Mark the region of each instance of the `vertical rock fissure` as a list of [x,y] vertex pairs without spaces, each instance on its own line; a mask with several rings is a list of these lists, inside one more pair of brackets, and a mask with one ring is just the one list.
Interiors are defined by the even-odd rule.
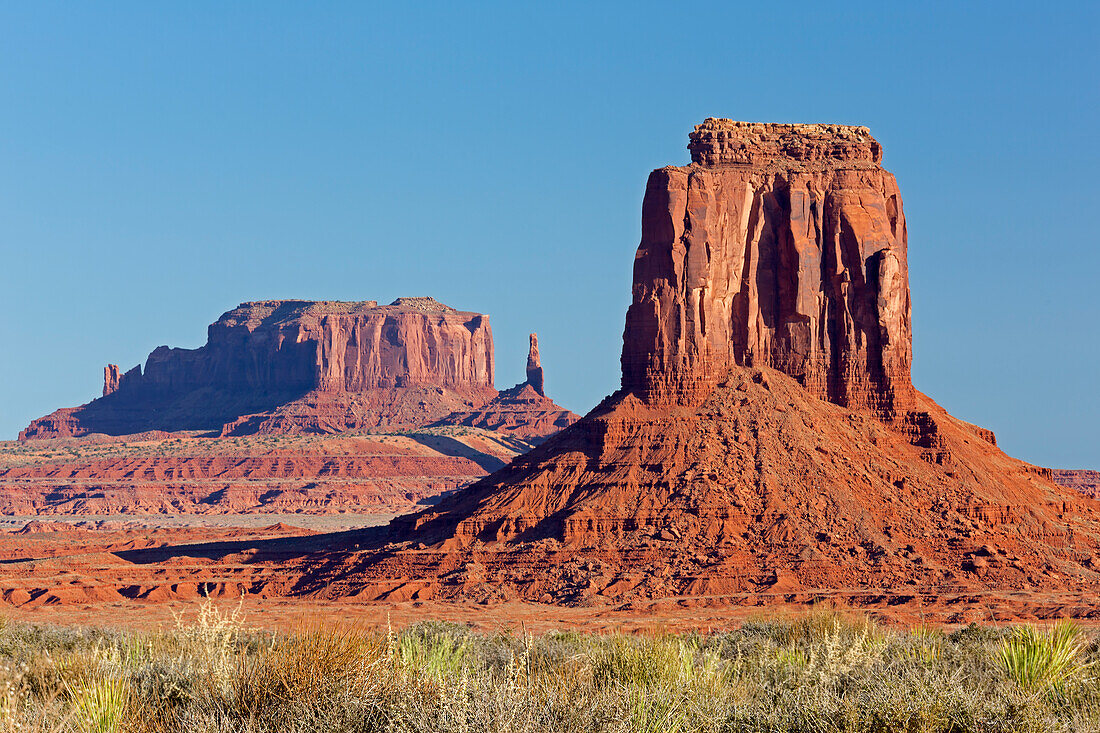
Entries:
[[[881,150],[865,129],[835,125],[770,125],[709,120],[691,134],[692,166],[657,170],[650,177],[644,204],[642,244],[635,267],[634,302],[627,316],[624,349],[624,385],[651,402],[694,403],[703,397],[728,365],[766,365],[788,373],[816,395],[848,407],[870,409],[889,419],[897,409],[899,389],[909,389],[910,348],[904,217],[893,177],[879,166]],[[884,249],[898,251],[879,283]],[[664,222],[683,222],[679,233]]]

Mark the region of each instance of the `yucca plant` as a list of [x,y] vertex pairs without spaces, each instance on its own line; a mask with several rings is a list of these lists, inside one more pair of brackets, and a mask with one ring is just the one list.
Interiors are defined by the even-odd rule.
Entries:
[[128,686],[124,680],[116,679],[106,679],[93,683],[87,683],[74,689],[73,694],[75,705],[75,724],[84,733],[116,733],[119,729],[125,714],[130,695]]
[[458,676],[467,665],[470,648],[469,640],[459,639],[449,634],[406,634],[401,635],[393,651],[394,660],[404,668],[416,671],[438,682]]
[[909,658],[925,666],[933,665],[940,659],[945,636],[940,630],[921,623],[911,633],[910,637],[911,643],[906,653]]
[[804,669],[810,662],[805,650],[801,648],[784,647],[778,649],[776,656],[777,661],[781,667],[788,668]]
[[1023,689],[1029,692],[1047,692],[1062,693],[1067,683],[1082,679],[1089,665],[1083,658],[1085,642],[1077,625],[1070,620],[1062,620],[1045,633],[1029,625],[1017,628],[1012,635],[1003,642],[1000,654],[1000,660],[1003,671]]

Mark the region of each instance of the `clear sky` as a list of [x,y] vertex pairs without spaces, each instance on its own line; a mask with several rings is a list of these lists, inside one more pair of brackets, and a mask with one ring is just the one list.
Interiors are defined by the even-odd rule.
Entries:
[[909,222],[916,385],[960,417],[994,429],[1007,452],[1040,464],[1100,469],[1100,305],[1098,23],[1097,3],[732,3],[715,3],[396,3],[3,3],[0,21],[0,438],[11,439],[33,417],[98,396],[105,362],[132,367],[157,345],[200,346],[208,323],[241,301],[274,298],[364,300],[428,294],[458,308],[492,314],[499,388],[522,380],[527,332],[538,331],[550,395],[582,414],[619,384],[619,356],[645,178],[652,168],[687,162],[687,132],[707,115],[759,121],[865,123],[885,147],[884,165],[898,176]]

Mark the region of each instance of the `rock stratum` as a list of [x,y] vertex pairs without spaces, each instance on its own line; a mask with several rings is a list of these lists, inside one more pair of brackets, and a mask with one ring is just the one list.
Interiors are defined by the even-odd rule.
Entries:
[[1060,469],[1052,469],[1053,480],[1060,485],[1067,487],[1094,498],[1100,499],[1100,471]]
[[69,438],[33,441],[18,445],[0,444],[0,516],[143,516],[155,525],[159,515],[321,514],[398,514],[411,511],[494,471],[533,445],[500,432],[444,428],[395,434],[254,436],[235,438],[212,438],[180,433],[127,436],[123,439]]
[[1020,609],[1041,596],[1088,616],[1100,582],[1100,504],[1051,480],[1051,472],[1011,458],[998,449],[992,432],[956,419],[911,385],[911,306],[907,263],[908,231],[895,178],[881,167],[882,149],[865,127],[744,123],[709,118],[689,135],[692,165],[657,169],[650,175],[642,208],[642,235],[634,266],[633,301],[627,313],[622,356],[622,387],[584,418],[502,469],[423,512],[394,520],[387,547],[329,555],[302,590],[327,597],[523,599],[587,605],[626,604],[670,596],[695,605],[834,599],[859,604],[1003,603]]
[[[495,400],[493,339],[488,315],[457,310],[429,298],[401,298],[383,307],[375,301],[264,301],[245,303],[222,315],[208,330],[207,344],[197,349],[158,347],[145,362],[123,373],[116,364],[105,366],[103,396],[81,407],[65,408],[33,421],[19,436],[21,441],[96,434],[123,435],[147,432],[207,431],[223,436],[262,434],[329,433],[375,429],[408,429],[443,422],[453,413],[467,414]],[[577,418],[546,398],[527,422],[512,408],[507,430],[542,439],[560,427],[544,413],[554,408],[568,422]]]

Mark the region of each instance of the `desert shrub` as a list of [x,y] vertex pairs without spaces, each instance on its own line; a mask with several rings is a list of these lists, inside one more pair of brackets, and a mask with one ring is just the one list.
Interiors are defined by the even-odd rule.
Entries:
[[1025,691],[1063,693],[1067,685],[1081,681],[1090,665],[1084,660],[1085,640],[1078,627],[1071,621],[1063,620],[1044,633],[1029,625],[1016,628],[1013,634],[1003,641],[1000,651],[1000,663],[1007,676],[1013,680]]
[[722,682],[723,674],[721,661],[716,653],[702,649],[695,638],[670,635],[651,637],[630,637],[618,635],[609,638],[597,646],[597,652],[593,665],[594,684],[599,688],[614,685],[639,688],[656,687],[681,687],[700,685],[713,689]]
[[320,706],[345,693],[364,694],[377,678],[377,668],[386,661],[386,641],[378,635],[364,633],[347,626],[314,622],[300,626],[295,632],[275,638],[271,646],[257,654],[240,656],[233,695],[246,717],[257,717],[265,707],[301,703]]
[[23,711],[27,692],[25,682],[26,666],[9,661],[0,663],[0,732],[7,733],[20,730],[23,726]]
[[880,636],[882,632],[870,616],[855,614],[825,606],[812,608],[809,612],[783,616],[761,617],[748,620],[740,630],[740,634],[747,637],[762,637],[783,645],[811,643],[827,637],[848,638],[872,638]]
[[74,721],[78,729],[84,733],[117,733],[125,717],[130,698],[129,686],[124,679],[105,678],[94,682],[86,681],[71,690],[74,703]]

